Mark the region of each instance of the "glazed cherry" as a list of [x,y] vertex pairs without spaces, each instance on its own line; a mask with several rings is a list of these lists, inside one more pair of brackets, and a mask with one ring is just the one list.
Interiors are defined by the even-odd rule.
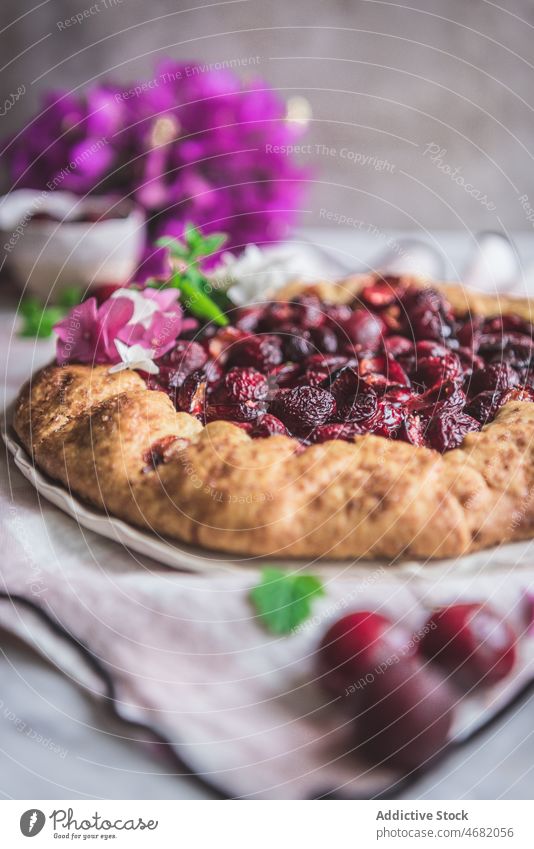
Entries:
[[484,391],[475,396],[465,408],[466,413],[483,425],[493,420],[501,405],[502,401],[502,393],[493,391]]
[[262,335],[258,336],[250,336],[242,340],[237,341],[232,347],[229,354],[229,361],[232,365],[245,366],[250,366],[260,371],[265,371],[273,367],[278,365],[283,361],[281,340],[277,336],[271,335]]
[[322,685],[334,696],[358,695],[368,680],[380,675],[380,671],[384,666],[404,664],[413,657],[414,651],[409,632],[380,614],[367,611],[360,611],[346,615],[333,624],[328,630],[320,644],[317,655],[317,667]]
[[359,713],[355,721],[356,738],[362,752],[371,763],[386,763],[409,771],[426,763],[443,748],[447,741],[451,727],[456,696],[449,684],[434,670],[421,664],[412,658],[403,664],[392,665],[381,675],[376,676],[362,691]]
[[177,407],[182,411],[195,415],[202,415],[204,410],[207,382],[205,374],[202,370],[197,370],[188,375],[178,390],[177,395]]
[[368,286],[363,289],[360,296],[360,300],[369,307],[379,310],[390,306],[395,303],[400,291],[399,280],[393,277],[381,277],[376,280],[374,284]]
[[310,441],[315,444],[319,444],[333,440],[352,441],[355,436],[361,435],[366,432],[364,427],[355,422],[350,422],[346,423],[334,423],[318,426],[310,435]]
[[429,388],[448,380],[454,380],[462,375],[462,367],[459,359],[453,352],[447,352],[442,356],[433,356],[423,357],[419,359],[413,378],[417,382]]
[[367,350],[373,350],[379,347],[385,334],[385,325],[382,319],[378,316],[364,309],[360,309],[354,311],[349,318],[345,321],[343,326],[344,334],[349,341]]
[[466,689],[483,685],[491,685],[500,681],[510,673],[516,661],[516,636],[510,625],[495,611],[488,605],[472,603],[463,603],[442,608],[436,611],[430,618],[425,629],[425,635],[420,644],[421,651],[425,656],[441,666],[452,679]]
[[418,340],[430,340],[441,341],[451,336],[452,332],[452,314],[449,306],[440,292],[431,288],[417,288],[413,287],[408,289],[401,298],[402,324],[407,334]]
[[277,301],[245,307],[232,312],[233,325],[219,327],[210,322],[191,331],[158,361],[158,374],[146,376],[148,388],[166,392],[179,409],[208,422],[220,418],[239,424],[254,439],[277,433],[286,433],[307,446],[335,439],[353,441],[368,433],[443,452],[460,447],[467,435],[492,422],[505,402],[534,400],[534,327],[517,316],[507,315],[495,318],[457,316],[441,292],[430,288],[407,287],[403,278],[379,277],[351,305],[322,303],[317,296],[308,294],[291,301]]
[[331,387],[331,391],[336,401],[338,418],[345,422],[368,422],[377,414],[378,404],[376,392],[365,381],[361,380],[357,372],[352,367],[346,367],[340,371]]
[[488,391],[495,392],[503,392],[515,386],[519,383],[519,378],[510,365],[506,363],[494,363],[482,368],[474,370],[468,384],[468,391],[471,396],[475,396],[482,392]]
[[255,424],[251,434],[254,438],[264,438],[275,435],[288,435],[287,429],[283,423],[273,415],[266,413]]
[[247,368],[241,368],[235,367],[226,373],[224,380],[225,389],[228,397],[232,402],[262,400],[266,398],[268,393],[268,383],[265,376],[251,367]]
[[291,432],[306,432],[324,423],[334,414],[336,406],[335,400],[331,393],[326,390],[307,386],[299,386],[292,389],[283,389],[277,393],[271,404],[271,412],[285,424]]
[[181,375],[182,380],[193,371],[203,368],[207,364],[208,356],[203,346],[194,341],[177,340],[175,347],[162,358],[163,363],[172,367]]
[[386,350],[392,357],[396,357],[410,355],[413,351],[413,344],[410,340],[402,336],[395,335],[384,338],[384,346]]
[[467,434],[479,430],[479,423],[476,419],[465,413],[443,409],[432,417],[425,431],[425,438],[429,446],[442,453],[459,446]]

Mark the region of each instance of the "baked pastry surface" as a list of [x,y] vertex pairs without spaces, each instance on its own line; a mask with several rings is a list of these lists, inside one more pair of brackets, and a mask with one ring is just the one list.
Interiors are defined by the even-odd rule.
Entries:
[[[81,498],[115,516],[156,533],[202,547],[248,556],[259,555],[299,558],[434,558],[453,557],[506,541],[534,537],[534,403],[518,400],[507,402],[480,432],[467,434],[459,448],[444,453],[371,434],[358,436],[351,442],[333,440],[305,447],[293,437],[275,435],[253,440],[245,430],[228,421],[214,421],[204,426],[195,416],[176,411],[168,395],[149,389],[140,374],[130,371],[111,374],[107,366],[51,365],[37,373],[20,391],[14,419],[14,429],[37,466]],[[532,321],[532,302],[524,299],[494,298],[466,291],[460,286],[443,284],[439,287],[458,313],[470,311],[487,316],[510,312]],[[370,278],[359,276],[338,283],[294,284],[278,294],[279,300],[312,291],[328,302],[349,303]]]

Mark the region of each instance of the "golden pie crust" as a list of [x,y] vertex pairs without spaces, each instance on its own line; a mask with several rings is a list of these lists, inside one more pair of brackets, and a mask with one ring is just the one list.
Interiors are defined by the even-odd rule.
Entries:
[[[254,440],[232,423],[220,421],[204,426],[193,416],[175,411],[171,401],[163,392],[148,390],[142,377],[133,372],[110,374],[106,366],[71,365],[45,367],[21,389],[14,418],[15,431],[37,466],[82,499],[134,525],[197,546],[247,556],[261,555],[294,558],[450,558],[502,542],[534,537],[534,403],[514,401],[503,406],[494,421],[477,433],[466,435],[461,447],[445,454],[372,435],[357,436],[352,443],[336,440],[305,448],[293,438],[278,436]],[[452,284],[439,284],[458,313],[469,311],[490,315],[512,312],[534,321],[533,300],[485,296]],[[276,296],[282,299],[310,289],[329,302],[349,302],[371,278],[360,274],[339,283],[293,284]],[[155,467],[150,463],[151,447],[163,440],[165,461]]]

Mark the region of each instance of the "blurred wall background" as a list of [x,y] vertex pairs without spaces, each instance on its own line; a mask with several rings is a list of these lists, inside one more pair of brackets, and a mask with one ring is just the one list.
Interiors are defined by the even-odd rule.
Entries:
[[[530,229],[534,199],[534,0],[511,0],[502,8],[485,0],[411,0],[410,6],[379,0],[233,0],[221,3],[198,0],[65,0],[2,0],[1,65],[2,103],[23,87],[25,91],[11,107],[2,109],[1,136],[18,129],[37,107],[42,91],[53,86],[77,88],[100,77],[123,81],[153,76],[154,63],[162,56],[213,62],[234,62],[242,75],[260,74],[276,86],[285,97],[303,96],[311,103],[309,145],[300,157],[315,167],[317,177],[301,223],[310,226],[333,225],[350,216],[385,228]],[[84,20],[66,26],[65,21],[80,12]]]

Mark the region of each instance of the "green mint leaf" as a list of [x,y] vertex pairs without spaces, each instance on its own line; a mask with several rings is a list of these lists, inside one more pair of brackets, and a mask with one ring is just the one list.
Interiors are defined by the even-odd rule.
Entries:
[[61,291],[58,297],[58,305],[68,311],[82,302],[83,295],[83,291],[80,287],[76,287],[67,287]]
[[56,307],[52,307],[42,311],[40,322],[38,326],[36,334],[37,338],[49,338],[53,332],[53,328],[64,316],[64,310]]
[[186,307],[192,315],[206,321],[212,321],[221,327],[230,324],[224,312],[234,306],[228,296],[213,290],[212,284],[199,267],[199,260],[217,250],[226,240],[226,235],[222,233],[213,233],[205,237],[192,223],[187,223],[184,230],[184,241],[169,237],[162,237],[156,241],[157,247],[163,247],[169,250],[172,258],[181,261],[166,285],[178,289],[182,292],[182,305]]
[[32,297],[27,297],[20,302],[19,311],[23,316],[31,316],[35,314],[40,312],[42,308],[36,298]]
[[220,233],[213,233],[203,239],[202,247],[202,251],[203,255],[208,255],[213,253],[217,251],[227,240],[226,234]]
[[202,235],[199,229],[196,228],[192,222],[187,222],[184,228],[184,237],[185,241],[191,248],[195,248],[202,243]]
[[195,265],[192,265],[183,272],[183,276],[191,282],[200,291],[205,291],[206,284],[208,283],[207,279],[200,273]]
[[192,224],[187,224],[184,231],[184,239],[189,251],[188,255],[188,259],[191,264],[197,261],[202,256],[206,253],[203,248],[204,239],[199,229],[195,228]]
[[185,225],[184,236],[185,243],[189,250],[189,257],[194,260],[213,253],[221,247],[227,239],[227,235],[223,233],[212,233],[204,236],[199,228],[196,228],[191,222]]
[[186,260],[190,257],[190,248],[175,238],[169,237],[162,237],[155,241],[156,247],[168,248],[172,257],[174,258]]
[[178,289],[182,292],[181,304],[194,316],[207,321],[212,321],[221,326],[228,326],[229,320],[213,300],[206,294],[202,290],[197,281],[191,279],[187,276],[176,273],[171,280],[171,286]]
[[65,311],[62,307],[42,307],[38,301],[34,298],[30,297],[23,300],[20,305],[19,312],[23,319],[22,327],[19,332],[21,336],[30,338],[49,338],[52,334],[53,326],[64,317]]
[[279,635],[287,634],[308,619],[311,614],[312,603],[314,598],[324,595],[323,583],[315,576],[296,573],[289,573],[273,568],[265,568],[262,573],[261,582],[251,590],[250,597],[259,617],[266,628],[273,633]]

